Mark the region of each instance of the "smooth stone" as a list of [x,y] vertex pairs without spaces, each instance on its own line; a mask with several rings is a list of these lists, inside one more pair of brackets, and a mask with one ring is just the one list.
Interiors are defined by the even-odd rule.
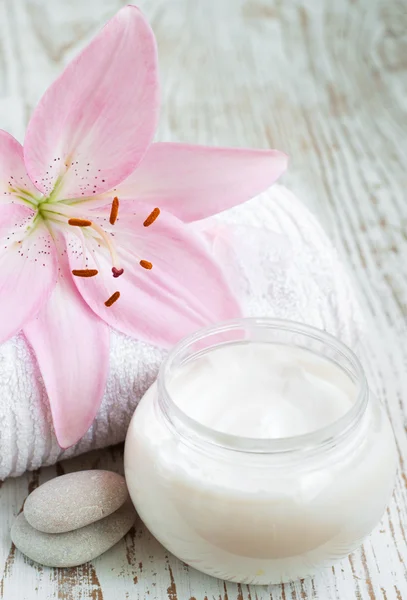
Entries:
[[73,531],[57,534],[51,534],[38,531],[30,525],[22,512],[15,520],[11,530],[11,538],[16,547],[29,558],[36,562],[49,567],[68,567],[80,565],[97,557],[108,550],[114,545],[130,530],[136,519],[136,513],[133,504],[129,501],[114,513],[94,523]]
[[114,472],[101,470],[87,470],[68,474],[57,477],[45,483],[32,492],[25,501],[24,514],[29,524],[37,530],[47,533],[61,533],[78,529],[103,518],[118,510],[129,497],[124,477]]

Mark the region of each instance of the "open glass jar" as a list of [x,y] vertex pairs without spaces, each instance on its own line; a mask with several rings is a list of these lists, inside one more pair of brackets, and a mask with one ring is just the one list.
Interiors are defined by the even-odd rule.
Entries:
[[[210,575],[237,582],[261,584],[279,583],[306,577],[352,552],[372,530],[381,518],[392,491],[396,468],[396,453],[392,429],[382,406],[369,390],[362,366],[354,353],[332,336],[303,324],[271,319],[242,319],[207,328],[180,342],[162,364],[157,382],[146,393],[135,412],[127,434],[125,453],[125,473],[130,495],[141,518],[152,533],[166,548],[186,563]],[[219,351],[230,348],[245,351],[259,348],[289,357],[311,357],[310,365],[323,365],[324,372],[335,374],[334,383],[354,392],[348,409],[332,422],[315,430],[288,437],[234,434],[217,426],[209,426],[178,402],[173,382],[182,375],[184,367],[200,370],[200,361],[220,356]],[[257,392],[247,395],[247,428],[251,433]],[[302,386],[296,388],[300,407],[302,402]],[[233,367],[238,370],[245,366],[238,361]],[[205,383],[198,396],[205,398]],[[216,402],[222,403],[222,393]]]

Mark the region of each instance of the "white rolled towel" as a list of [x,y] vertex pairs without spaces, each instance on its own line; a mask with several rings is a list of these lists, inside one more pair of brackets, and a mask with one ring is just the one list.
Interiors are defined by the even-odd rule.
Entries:
[[[223,264],[231,283],[239,295],[245,316],[264,316],[284,318],[308,323],[334,334],[350,346],[355,347],[362,333],[362,318],[354,290],[336,251],[316,220],[296,197],[281,185],[275,185],[270,191],[249,202],[192,226],[204,228],[210,235],[213,251]],[[53,430],[50,410],[47,396],[35,357],[22,333],[0,346],[0,480],[94,449],[118,443],[124,439],[129,422],[140,398],[155,379],[164,351],[111,330],[111,347],[109,375],[102,404],[92,427],[76,445],[64,451],[59,448]]]

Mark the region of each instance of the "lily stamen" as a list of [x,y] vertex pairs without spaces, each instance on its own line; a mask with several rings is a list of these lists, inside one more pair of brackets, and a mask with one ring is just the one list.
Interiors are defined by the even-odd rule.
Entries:
[[154,209],[146,219],[143,224],[145,228],[151,225],[157,218],[160,214],[160,209],[158,208],[154,208]]
[[92,221],[85,219],[75,218],[71,218],[68,220],[68,224],[72,226],[83,227],[87,227],[92,226]]
[[[59,220],[64,216],[64,217],[68,218],[68,224],[72,226],[81,227],[88,227],[96,232],[104,242],[111,256],[112,265],[117,271],[122,273],[122,270],[117,252],[113,243],[111,234],[107,233],[100,225],[90,220],[76,217],[70,215],[75,214],[76,209],[73,207],[60,204],[54,205],[45,202],[42,209],[52,216],[52,218]],[[117,211],[118,209],[118,201],[117,203]]]
[[72,270],[72,274],[75,276],[80,277],[92,277],[97,275],[98,274],[98,270],[94,269],[84,269],[80,270]]
[[109,307],[113,305],[120,297],[120,293],[121,292],[117,291],[104,303],[106,307]]
[[118,215],[119,205],[119,201],[118,197],[114,197],[112,204],[109,221],[111,225],[114,225]]
[[139,264],[141,264],[139,265],[145,269],[150,270],[151,270],[153,266],[154,265],[150,262],[145,260],[140,260]]
[[[109,252],[111,256],[113,268],[116,270],[113,272],[113,276],[117,277],[125,271],[121,268],[118,255],[115,247],[112,241],[111,235],[104,231],[102,227],[95,223],[91,223],[91,228],[96,231],[105,243]],[[120,272],[119,275],[115,275],[115,271]]]

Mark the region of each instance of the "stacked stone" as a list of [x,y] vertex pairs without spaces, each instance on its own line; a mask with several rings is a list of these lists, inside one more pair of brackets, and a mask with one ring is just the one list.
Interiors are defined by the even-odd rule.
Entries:
[[130,500],[124,478],[114,472],[99,470],[88,470],[64,475],[51,480],[42,485],[31,493],[26,500],[23,511],[16,519],[11,530],[11,538],[17,548],[29,558],[43,565],[54,567],[67,567],[80,565],[95,558],[109,549],[121,539],[132,527],[136,518],[135,510]]

